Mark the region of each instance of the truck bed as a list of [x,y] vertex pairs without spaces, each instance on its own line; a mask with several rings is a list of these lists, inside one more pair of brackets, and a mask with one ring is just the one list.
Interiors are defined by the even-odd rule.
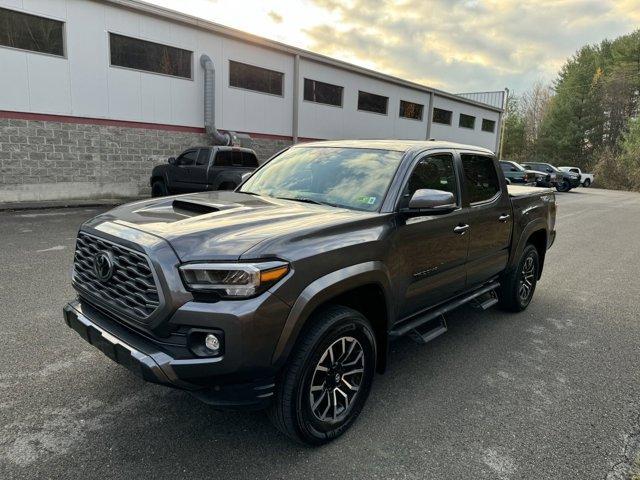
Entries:
[[508,193],[510,197],[523,197],[544,194],[553,193],[556,191],[552,188],[534,187],[519,185],[509,184],[511,185],[507,185]]

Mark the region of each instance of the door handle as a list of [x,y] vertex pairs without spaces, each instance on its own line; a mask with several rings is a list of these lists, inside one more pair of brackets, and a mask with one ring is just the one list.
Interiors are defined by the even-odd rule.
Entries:
[[459,225],[457,226],[453,229],[454,233],[461,235],[464,235],[467,230],[469,229],[469,225],[467,224],[462,224],[464,225]]
[[498,221],[499,221],[503,223],[507,221],[510,217],[510,215],[508,214],[501,214],[503,215],[499,216]]

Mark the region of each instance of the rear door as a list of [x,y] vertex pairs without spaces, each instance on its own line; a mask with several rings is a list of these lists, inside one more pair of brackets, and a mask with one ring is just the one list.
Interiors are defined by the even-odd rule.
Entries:
[[406,206],[414,192],[419,189],[434,189],[447,191],[454,194],[458,208],[452,212],[442,215],[429,215],[407,218],[399,215],[399,224],[393,244],[397,250],[392,256],[400,260],[390,268],[398,270],[392,274],[398,279],[398,298],[403,300],[399,306],[399,316],[404,318],[437,304],[463,291],[465,286],[465,266],[469,237],[466,230],[468,211],[462,207],[460,187],[460,178],[455,167],[455,156],[451,151],[440,153],[430,153],[418,159],[403,189],[398,208],[402,208]]
[[493,156],[474,152],[467,152],[461,151],[460,156],[463,170],[465,201],[469,208],[469,248],[467,262],[467,288],[471,288],[480,284],[502,272],[506,268],[508,259],[513,221],[511,207],[511,202],[506,188],[498,173],[497,162]]
[[177,158],[175,163],[169,170],[170,181],[172,190],[178,193],[183,193],[192,191],[193,187],[191,185],[191,170],[194,166],[198,155],[198,149],[191,149],[185,151]]

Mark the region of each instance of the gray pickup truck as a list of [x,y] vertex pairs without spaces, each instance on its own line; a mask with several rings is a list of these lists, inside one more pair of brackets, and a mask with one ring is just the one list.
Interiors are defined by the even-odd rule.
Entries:
[[156,166],[152,171],[150,182],[152,197],[158,197],[173,194],[198,192],[212,190],[234,190],[242,181],[242,176],[255,170],[258,166],[258,160],[254,151],[247,148],[220,146],[206,146],[204,147],[195,147],[187,149],[176,158],[171,157],[166,164]]
[[405,334],[424,344],[447,330],[444,314],[466,303],[485,310],[495,304],[515,313],[528,307],[542,272],[546,254],[555,237],[556,204],[553,190],[507,185],[495,156],[486,149],[438,141],[379,141],[318,142],[293,146],[270,159],[233,192],[208,192],[147,200],[115,208],[82,224],[77,239],[72,282],[78,297],[64,308],[65,322],[91,344],[147,381],[182,389],[220,408],[266,408],[276,427],[292,438],[314,446],[331,441],[351,426],[366,402],[375,373],[385,371],[389,342]]

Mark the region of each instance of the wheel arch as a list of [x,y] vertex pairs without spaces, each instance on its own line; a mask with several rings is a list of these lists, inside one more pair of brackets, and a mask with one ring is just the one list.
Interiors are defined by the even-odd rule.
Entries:
[[541,219],[538,221],[532,222],[525,228],[519,237],[518,243],[515,249],[513,249],[509,264],[512,269],[516,267],[523,251],[527,244],[533,244],[538,252],[539,259],[538,280],[541,277],[549,239],[548,230],[545,222]]
[[390,294],[390,284],[388,272],[381,262],[367,262],[362,264],[347,267],[319,278],[304,289],[291,309],[273,355],[272,363],[279,367],[285,364],[296,342],[311,324],[310,320],[315,313],[330,305],[340,305],[358,311],[370,322],[376,338],[377,348],[377,371],[381,373],[385,371],[388,348],[388,330],[392,316]]

